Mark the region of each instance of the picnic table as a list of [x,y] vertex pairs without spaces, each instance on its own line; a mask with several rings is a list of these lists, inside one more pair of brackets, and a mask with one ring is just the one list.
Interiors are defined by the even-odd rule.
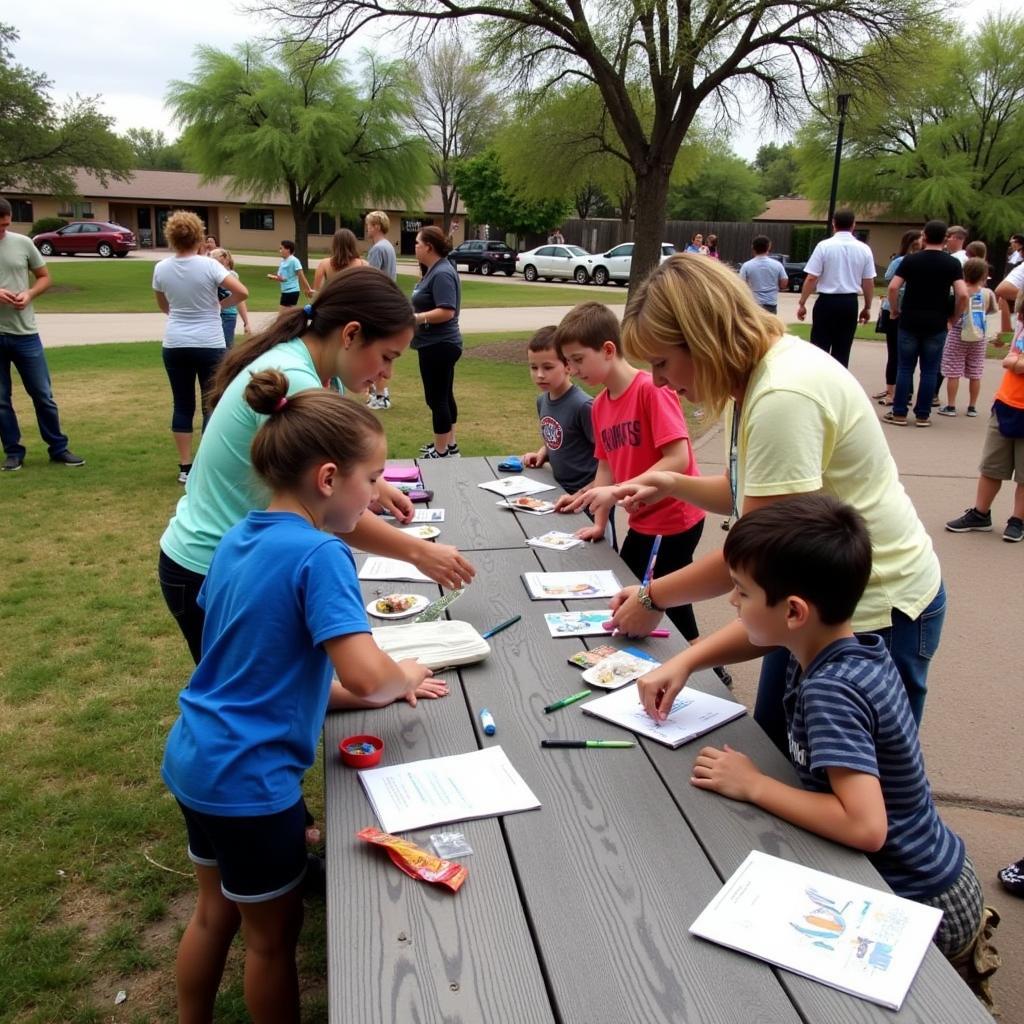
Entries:
[[[522,621],[491,638],[492,654],[482,662],[444,673],[451,695],[410,708],[404,701],[376,711],[329,715],[325,728],[326,830],[329,1013],[331,1022],[462,1022],[466,1024],[689,1022],[866,1024],[875,1021],[973,1024],[992,1020],[935,947],[931,946],[899,1014],[689,935],[688,927],[753,848],[881,889],[887,888],[866,857],[778,820],[756,808],[696,789],[688,781],[697,743],[674,750],[643,738],[629,750],[540,749],[541,739],[633,738],[631,734],[580,712],[580,704],[546,716],[542,706],[582,688],[580,673],[566,658],[586,644],[638,645],[624,638],[550,639],[543,612],[599,607],[597,602],[530,601],[520,577],[526,571],[614,569],[624,585],[635,580],[615,552],[602,542],[565,552],[528,547],[524,539],[555,529],[570,531],[588,522],[583,516],[527,516],[496,507],[497,496],[476,486],[498,476],[498,458],[421,462],[422,477],[446,515],[439,540],[459,545],[477,568],[477,578],[448,614],[484,630],[518,613]],[[384,765],[455,754],[499,744],[541,802],[541,809],[458,825],[473,848],[467,881],[457,894],[407,878],[377,849],[354,838],[359,828],[378,824],[355,773],[339,764],[336,751],[341,738],[365,731],[385,739]],[[714,732],[707,741],[731,745],[753,756],[762,770],[795,784],[795,772],[748,714]],[[672,637],[639,642],[657,660],[665,660],[686,643],[665,619]],[[711,672],[703,672],[688,684],[721,697],[729,693]],[[495,716],[497,735],[484,736],[477,713],[485,706]],[[384,584],[436,598],[434,584]],[[427,849],[432,828],[405,834]],[[381,584],[363,583],[367,601]]]

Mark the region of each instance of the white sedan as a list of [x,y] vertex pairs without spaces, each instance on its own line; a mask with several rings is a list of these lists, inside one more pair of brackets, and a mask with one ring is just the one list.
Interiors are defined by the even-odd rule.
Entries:
[[547,244],[519,254],[516,261],[516,271],[522,273],[526,281],[531,282],[541,279],[572,279],[581,284],[587,284],[591,276],[585,261],[592,255],[577,245]]
[[[594,284],[603,285],[611,281],[623,283],[629,280],[634,243],[623,243],[602,254],[587,257],[585,263],[586,271]],[[662,243],[660,262],[662,263],[677,252],[673,243]]]

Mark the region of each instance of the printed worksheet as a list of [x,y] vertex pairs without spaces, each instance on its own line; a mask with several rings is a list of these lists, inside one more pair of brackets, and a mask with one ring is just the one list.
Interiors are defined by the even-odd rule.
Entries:
[[606,609],[592,611],[546,613],[544,617],[552,637],[605,636],[609,635],[609,631],[603,628],[603,623],[609,620],[610,612]]
[[613,571],[606,570],[566,572],[523,572],[522,577],[531,598],[537,600],[563,600],[609,598],[621,591],[621,584]]
[[401,560],[369,555],[359,571],[358,578],[364,580],[410,581],[429,582],[434,582],[424,574],[413,564]]
[[479,487],[505,497],[540,493],[555,489],[553,484],[537,480],[524,476],[511,476],[489,481],[478,484]]

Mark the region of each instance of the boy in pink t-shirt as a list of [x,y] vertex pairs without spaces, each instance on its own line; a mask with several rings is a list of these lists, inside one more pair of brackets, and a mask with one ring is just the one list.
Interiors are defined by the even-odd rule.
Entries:
[[[697,477],[699,471],[677,397],[670,389],[655,387],[650,373],[633,368],[621,354],[618,320],[608,307],[596,301],[578,305],[562,319],[555,336],[556,348],[574,376],[587,385],[605,387],[594,400],[592,415],[597,471],[592,486],[576,496],[565,495],[558,503],[559,510],[576,511],[586,506],[594,514],[594,525],[577,531],[577,536],[585,540],[601,540],[614,504],[614,485],[656,468]],[[657,535],[663,536],[653,574],[656,578],[690,564],[703,529],[705,511],[674,498],[668,498],[629,514],[629,528],[619,554],[638,579],[642,579]],[[699,635],[691,605],[670,609],[668,616],[688,641]]]

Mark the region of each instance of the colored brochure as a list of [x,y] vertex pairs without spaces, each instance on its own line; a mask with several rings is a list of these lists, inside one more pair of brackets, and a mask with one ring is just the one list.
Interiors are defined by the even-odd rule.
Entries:
[[568,657],[568,662],[575,667],[585,669],[592,667],[611,655],[618,653],[618,649],[606,644],[590,649],[583,649]]
[[361,771],[357,774],[383,830],[391,834],[440,824],[501,815],[539,808],[540,802],[509,761],[500,744],[464,754],[430,759]]
[[630,649],[615,652],[583,672],[582,679],[587,685],[604,689],[617,689],[624,686],[660,666],[661,663],[645,653],[635,649]]
[[497,502],[497,505],[528,514],[537,515],[547,515],[555,512],[555,503],[550,501],[529,496],[520,496]]
[[556,489],[553,484],[537,480],[524,476],[512,476],[489,481],[478,484],[479,487],[505,497],[536,494]]
[[705,693],[690,687],[684,687],[673,704],[671,712],[665,721],[656,721],[647,714],[640,702],[637,686],[631,685],[585,704],[582,710],[640,735],[671,747],[676,748],[746,713],[746,708],[741,704]]
[[567,550],[584,543],[572,534],[559,531],[550,531],[538,537],[526,538],[525,544],[535,547],[556,550]]
[[[437,523],[445,521],[445,509],[439,508],[418,508],[414,510],[413,518],[408,525],[427,523]],[[381,514],[381,518],[387,520],[394,521],[396,518],[387,513]]]
[[603,623],[608,621],[610,613],[607,609],[593,611],[545,613],[544,617],[551,637],[609,636],[609,631],[603,628]]
[[619,581],[612,570],[599,570],[597,571],[563,572],[528,572],[521,575],[531,598],[535,600],[564,600],[610,598],[622,589]]
[[943,914],[940,910],[753,850],[689,929],[690,933],[893,1010],[900,1009]]
[[396,559],[369,555],[359,571],[358,578],[365,581],[385,580],[392,581],[414,581],[430,583],[434,582],[413,564]]

